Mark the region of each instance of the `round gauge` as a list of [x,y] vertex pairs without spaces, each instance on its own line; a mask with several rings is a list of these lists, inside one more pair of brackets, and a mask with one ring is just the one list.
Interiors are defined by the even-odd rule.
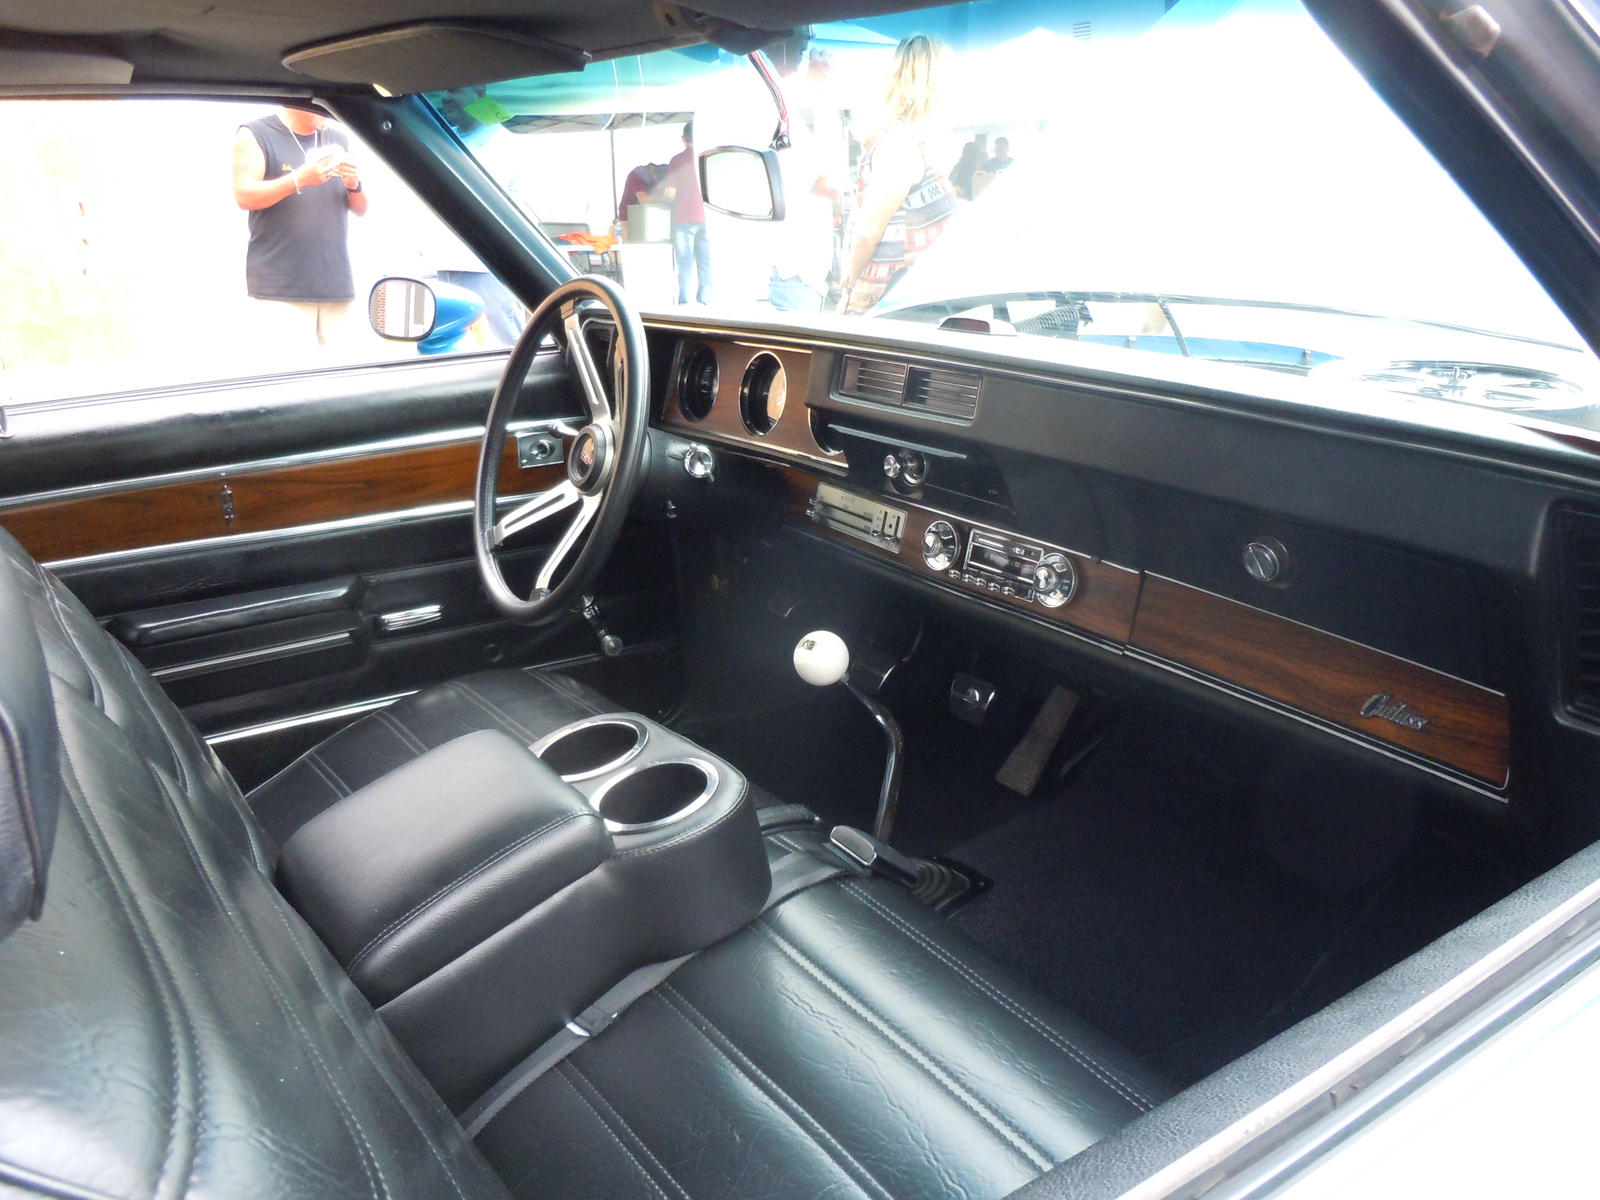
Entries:
[[709,414],[716,399],[719,382],[719,370],[716,356],[710,345],[700,344],[687,350],[682,357],[678,375],[678,402],[680,411],[685,418],[692,421],[701,421]]
[[786,374],[782,365],[773,354],[764,353],[757,356],[746,369],[740,386],[740,409],[745,426],[752,434],[765,435],[773,429],[782,415],[786,404]]

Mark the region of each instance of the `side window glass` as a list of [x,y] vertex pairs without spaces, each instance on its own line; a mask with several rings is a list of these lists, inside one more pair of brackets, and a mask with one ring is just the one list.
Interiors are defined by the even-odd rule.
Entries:
[[[59,101],[0,101],[0,143],[7,147],[9,185],[0,196],[0,403],[16,404],[506,347],[516,338],[526,314],[521,304],[411,190],[348,130],[311,114],[259,105],[175,100]],[[422,345],[381,341],[369,328],[365,307],[372,284],[385,274],[426,278],[441,295],[440,328]]]

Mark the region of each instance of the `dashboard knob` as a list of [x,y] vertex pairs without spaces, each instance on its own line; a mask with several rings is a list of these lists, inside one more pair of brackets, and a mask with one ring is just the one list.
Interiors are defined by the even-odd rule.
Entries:
[[1258,582],[1270,585],[1282,582],[1288,566],[1288,552],[1282,544],[1269,536],[1252,540],[1245,547],[1241,556],[1242,565],[1247,573]]
[[919,486],[928,478],[928,465],[925,456],[916,450],[903,449],[885,455],[882,465],[885,476],[890,480],[906,488],[913,488]]
[[683,457],[684,470],[690,477],[699,480],[710,480],[714,478],[715,458],[711,449],[700,443],[691,443]]
[[1059,552],[1045,555],[1033,571],[1032,578],[1037,600],[1044,607],[1057,608],[1067,604],[1074,596],[1077,585],[1077,573],[1070,560]]
[[944,571],[952,566],[959,554],[960,546],[956,531],[949,521],[938,520],[929,525],[922,538],[922,553],[926,566],[935,571]]

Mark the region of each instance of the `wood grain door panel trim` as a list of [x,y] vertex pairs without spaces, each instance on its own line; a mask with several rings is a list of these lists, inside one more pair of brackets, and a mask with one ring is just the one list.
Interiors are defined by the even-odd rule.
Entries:
[[[219,470],[211,477],[168,484],[134,485],[125,490],[19,506],[0,512],[0,522],[39,561],[46,562],[247,533],[258,533],[472,499],[480,442],[475,439],[239,472]],[[525,470],[518,466],[514,439],[508,437],[500,466],[501,493],[538,491],[560,482],[565,470],[559,463]]]
[[1508,699],[1498,692],[1268,612],[1159,576],[1146,574],[1131,640],[1136,649],[1308,714],[1343,729],[1446,766],[1501,789],[1509,776],[1510,724]]

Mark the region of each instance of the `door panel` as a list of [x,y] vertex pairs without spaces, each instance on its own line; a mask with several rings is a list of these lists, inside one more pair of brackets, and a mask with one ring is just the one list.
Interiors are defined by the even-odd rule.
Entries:
[[[481,668],[569,660],[597,654],[595,634],[576,616],[539,628],[510,625],[492,609],[478,582],[470,518],[481,421],[504,362],[497,358],[336,371],[187,392],[93,404],[93,426],[78,411],[71,436],[44,419],[17,422],[6,455],[0,522],[48,564],[144,663],[205,734],[224,733],[390,696]],[[676,633],[670,560],[658,528],[629,526],[595,592],[607,624],[632,649],[668,646]],[[523,423],[574,416],[580,409],[561,360],[552,354],[536,362],[516,418]],[[522,468],[509,438],[500,463],[502,497],[541,491],[565,475],[560,463]],[[554,520],[504,559],[508,579],[529,578],[564,525]],[[267,766],[276,755],[256,744],[250,754]]]

